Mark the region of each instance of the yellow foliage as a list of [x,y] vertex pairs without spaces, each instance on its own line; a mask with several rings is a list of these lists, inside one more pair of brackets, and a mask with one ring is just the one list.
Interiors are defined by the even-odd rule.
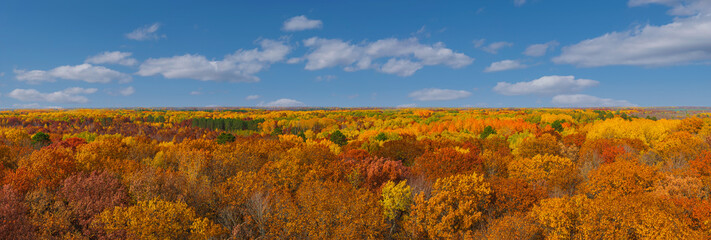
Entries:
[[406,225],[406,229],[414,236],[426,235],[430,238],[441,239],[448,239],[459,238],[471,234],[478,223],[483,220],[483,211],[489,201],[488,197],[491,192],[487,182],[485,182],[483,176],[475,173],[470,174],[461,174],[439,179],[436,182],[433,187],[432,197],[426,201],[422,193],[418,194],[415,200],[415,205],[412,211],[409,222]]
[[393,181],[389,181],[382,187],[382,198],[379,203],[382,205],[385,217],[390,220],[397,219],[400,215],[409,211],[410,206],[412,203],[412,198],[411,187],[407,185],[407,181],[402,181],[396,185]]
[[184,203],[180,202],[177,203],[165,201],[158,199],[154,199],[149,201],[139,201],[136,205],[127,207],[116,207],[113,209],[109,209],[99,214],[94,226],[100,228],[109,233],[125,232],[126,238],[131,239],[204,239],[218,236],[224,232],[219,225],[217,225],[206,219],[196,217],[195,212]]
[[588,140],[607,138],[607,139],[622,138],[638,139],[641,140],[649,146],[652,146],[659,141],[668,135],[672,130],[676,129],[680,122],[679,120],[670,120],[664,119],[656,121],[645,119],[633,119],[631,122],[620,118],[614,118],[596,122],[590,127],[587,136]]
[[558,120],[564,120],[567,122],[574,122],[574,120],[572,116],[565,114],[542,114],[541,117],[541,122],[544,123],[552,123]]
[[568,158],[551,155],[545,154],[547,155],[537,155],[532,158],[523,158],[515,160],[509,163],[508,170],[509,174],[511,177],[524,179],[530,181],[546,181],[559,172],[564,170],[564,169],[573,165],[572,161]]

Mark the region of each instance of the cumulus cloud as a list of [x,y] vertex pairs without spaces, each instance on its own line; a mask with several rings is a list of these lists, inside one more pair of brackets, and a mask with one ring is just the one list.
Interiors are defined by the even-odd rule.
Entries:
[[711,60],[711,2],[705,0],[701,1],[663,0],[641,0],[629,2],[631,6],[638,6],[643,4],[660,3],[674,7],[670,13],[677,15],[685,15],[696,14],[688,17],[676,17],[671,23],[659,26],[651,25],[642,26],[629,31],[608,33],[602,36],[585,40],[579,43],[563,48],[561,55],[553,59],[554,63],[565,64],[572,64],[583,67],[594,67],[612,65],[629,65],[653,67],[658,66],[685,64]]
[[514,5],[516,6],[520,6],[524,5],[527,1],[528,0],[514,0]]
[[535,80],[527,82],[520,82],[512,84],[505,82],[500,82],[492,89],[497,93],[505,95],[525,95],[532,94],[547,95],[568,93],[581,91],[586,88],[597,86],[600,82],[587,79],[577,79],[573,76],[557,76],[545,76]]
[[581,94],[575,94],[571,95],[558,95],[552,98],[552,103],[560,106],[573,107],[626,107],[637,106],[633,104],[626,100],[618,100],[606,98],[601,98],[593,96]]
[[247,100],[255,100],[260,98],[260,95],[250,95],[245,98]]
[[96,93],[97,89],[95,88],[84,88],[75,87],[71,88],[68,88],[64,90],[50,93],[42,93],[34,89],[16,89],[9,93],[8,97],[16,99],[22,101],[43,102],[62,103],[86,103],[89,101],[87,97],[83,96],[83,95]]
[[302,107],[306,106],[304,103],[296,100],[284,98],[270,102],[266,103],[261,103],[257,106],[264,107],[282,108],[287,107]]
[[296,16],[289,19],[284,22],[282,29],[285,31],[301,31],[305,30],[321,28],[323,24],[321,20],[312,20],[303,15],[299,16]]
[[687,16],[694,15],[702,13],[708,13],[711,9],[711,1],[705,0],[630,0],[627,4],[631,7],[635,7],[650,4],[660,4],[665,5],[671,7],[667,14],[678,16]]
[[62,109],[62,107],[58,106],[41,106],[40,104],[36,103],[29,103],[27,104],[13,104],[14,109],[15,108],[22,109]]
[[154,24],[141,27],[131,32],[126,34],[126,38],[139,41],[150,40],[157,40],[157,39],[165,37],[165,35],[160,35],[156,33],[159,28],[160,28],[161,24],[159,23],[154,23]]
[[258,82],[259,78],[253,75],[267,68],[273,63],[283,61],[286,55],[291,51],[290,47],[279,41],[265,39],[259,42],[261,49],[239,50],[233,54],[225,56],[222,60],[208,60],[205,56],[188,54],[166,58],[149,59],[145,61],[139,66],[139,70],[136,74],[142,76],[150,76],[159,74],[166,78],[172,79],[183,78],[205,81],[251,82]]
[[137,63],[136,59],[129,57],[133,54],[129,52],[112,51],[112,52],[107,51],[91,57],[90,57],[85,60],[85,63],[98,64],[118,64],[127,66],[131,66]]
[[419,101],[439,101],[452,100],[464,98],[471,96],[471,93],[467,91],[461,90],[440,89],[434,88],[425,89],[419,90],[412,92],[408,95],[409,97]]
[[551,50],[559,45],[560,44],[556,41],[546,42],[548,43],[538,44],[534,44],[529,46],[524,52],[525,55],[533,57],[539,57],[544,55],[548,52],[547,51]]
[[337,79],[337,76],[333,75],[326,75],[322,76],[317,76],[315,79],[315,80],[320,82],[321,81],[327,81],[327,82],[332,80]]
[[527,65],[520,63],[520,61],[516,60],[502,60],[504,61],[494,62],[483,71],[488,72],[493,72],[511,70],[516,69],[520,69],[528,67]]
[[495,42],[485,45],[486,40],[484,39],[478,39],[480,40],[475,40],[474,43],[475,48],[477,48],[489,53],[493,54],[497,54],[500,49],[513,46],[513,43],[503,41]]
[[119,94],[123,96],[129,96],[135,93],[135,91],[134,87],[130,86],[119,90]]
[[394,74],[400,76],[409,76],[415,73],[415,72],[423,67],[423,63],[414,62],[404,59],[398,59],[392,58],[387,61],[380,69],[381,72],[390,74]]
[[[310,48],[309,52],[302,58],[306,60],[305,70],[317,70],[330,67],[341,66],[347,71],[354,71],[368,69],[374,69],[380,72],[402,76],[409,76],[425,66],[438,65],[444,65],[454,68],[460,68],[472,63],[474,59],[445,47],[441,42],[431,45],[420,44],[417,38],[401,39],[390,38],[368,43],[354,44],[338,39],[326,39],[314,37],[304,40],[304,45]],[[383,65],[381,59],[387,59]]]
[[417,107],[417,104],[413,103],[408,103],[410,104],[401,104],[396,106],[396,108],[412,108]]
[[53,82],[57,79],[77,80],[92,83],[107,83],[116,80],[123,83],[126,82],[130,82],[132,78],[129,75],[106,68],[102,66],[96,66],[86,63],[74,66],[61,66],[48,71],[40,70],[33,70],[29,71],[23,70],[14,70],[17,80],[35,84],[43,82]]

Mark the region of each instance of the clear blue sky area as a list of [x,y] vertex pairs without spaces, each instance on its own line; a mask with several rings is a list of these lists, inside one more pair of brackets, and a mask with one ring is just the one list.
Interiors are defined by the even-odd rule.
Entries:
[[588,1],[551,0],[415,1],[37,1],[2,0],[0,4],[0,108],[206,107],[210,106],[282,107],[303,106],[326,107],[606,107],[629,106],[711,106],[711,0],[610,0]]

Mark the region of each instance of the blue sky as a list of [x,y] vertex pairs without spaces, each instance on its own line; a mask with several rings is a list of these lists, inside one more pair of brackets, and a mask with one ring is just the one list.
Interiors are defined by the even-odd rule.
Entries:
[[580,107],[641,106],[709,106],[711,83],[711,4],[709,0],[610,0],[588,1],[551,0],[424,1],[209,1],[32,1],[5,0],[0,3],[0,108],[167,107],[239,106],[254,107],[311,106],[342,107]]

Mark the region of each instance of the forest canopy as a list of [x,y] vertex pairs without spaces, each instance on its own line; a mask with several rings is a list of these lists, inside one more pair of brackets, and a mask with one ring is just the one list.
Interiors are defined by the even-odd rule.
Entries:
[[711,114],[705,111],[683,111],[650,108],[614,109],[307,109],[303,110],[230,109],[226,110],[132,109],[19,110],[0,111],[0,239],[451,239],[711,239]]

